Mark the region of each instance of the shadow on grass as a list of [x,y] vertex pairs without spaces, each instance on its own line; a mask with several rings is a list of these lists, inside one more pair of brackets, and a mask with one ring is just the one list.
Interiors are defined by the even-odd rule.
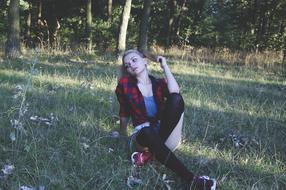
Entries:
[[[274,166],[270,170],[269,166],[257,164],[253,161],[249,160],[249,163],[242,164],[238,159],[232,160],[226,160],[222,158],[209,158],[202,156],[198,156],[195,150],[191,151],[194,153],[187,153],[177,149],[176,154],[179,158],[188,168],[191,171],[198,175],[208,175],[217,179],[218,183],[218,188],[221,190],[231,190],[254,189],[262,189],[260,190],[272,189],[279,190],[284,188],[286,184],[286,177],[281,168],[280,172],[275,171],[278,166]],[[179,180],[177,176],[172,176],[178,180]]]
[[53,75],[57,74],[63,76],[81,78],[89,80],[94,77],[99,78],[106,75],[106,74],[111,75],[115,75],[117,71],[118,67],[113,59],[108,57],[103,59],[99,58],[95,58],[93,62],[86,59],[84,60],[74,60],[70,57],[66,58],[68,56],[51,57],[51,58],[44,56],[40,56],[33,58],[23,58],[19,59],[7,60],[3,61],[0,66],[4,69],[10,69],[24,71],[28,71],[32,65],[32,63],[35,63],[35,69],[39,71],[43,74]]
[[[118,128],[111,103],[108,101],[110,96],[114,92],[98,88],[94,90],[76,87],[60,88],[55,89],[43,88],[45,89],[32,88],[27,91],[25,102],[29,104],[28,110],[20,120],[26,130],[26,134],[22,133],[16,133],[16,141],[11,142],[10,133],[16,130],[10,127],[10,119],[18,119],[20,103],[23,97],[19,97],[18,101],[12,99],[14,88],[18,82],[24,80],[24,76],[17,76],[17,80],[10,80],[10,78],[0,78],[8,84],[0,87],[1,93],[5,99],[0,99],[8,104],[1,104],[2,112],[0,126],[0,140],[1,144],[0,153],[0,163],[1,167],[8,162],[14,164],[15,168],[13,175],[6,180],[1,180],[0,184],[1,188],[8,189],[19,189],[19,185],[32,186],[38,188],[39,185],[43,185],[48,189],[85,189],[106,188],[115,183],[122,189],[126,188],[125,179],[129,174],[130,163],[125,139],[115,139],[111,137],[110,132]],[[55,126],[49,126],[42,122],[35,122],[30,120],[30,116],[37,116],[47,118],[52,112],[57,119]],[[4,113],[13,106],[18,107],[11,113]]]
[[[205,164],[197,163],[204,159],[193,154],[187,154],[184,152],[179,152],[185,163],[193,169],[201,174],[211,174],[220,178],[221,183],[225,183],[222,188],[227,190],[232,189],[250,189],[255,187],[259,189],[280,189],[285,186],[286,182],[285,176],[281,173],[276,173],[275,170],[282,171],[285,166],[283,163],[286,159],[284,138],[286,135],[285,101],[286,103],[285,89],[285,85],[275,84],[263,84],[259,82],[234,80],[225,79],[213,77],[192,75],[179,75],[179,83],[183,86],[191,86],[189,90],[182,89],[186,102],[184,135],[188,143],[201,142],[206,147],[217,150],[221,154],[231,154],[234,159],[241,156],[242,160],[253,159],[262,160],[268,164],[258,166],[246,164],[239,164],[240,160],[227,161],[222,159],[214,159]],[[249,141],[242,149],[236,149],[232,141],[228,135],[233,133],[246,137]],[[198,106],[193,100],[200,102]],[[272,169],[267,168],[272,166]],[[225,180],[226,175],[228,180]],[[267,172],[270,170],[274,172]]]
[[[53,88],[54,84],[47,82],[48,85],[41,88],[32,89],[27,95],[27,101],[30,105],[28,114],[23,120],[28,129],[28,135],[22,137],[14,144],[10,142],[9,135],[11,131],[9,122],[13,114],[2,114],[0,142],[2,146],[0,150],[1,160],[11,160],[16,166],[16,173],[2,186],[8,189],[17,189],[19,184],[45,184],[47,189],[69,189],[116,188],[127,189],[123,178],[129,175],[130,164],[125,140],[110,138],[110,133],[117,125],[113,104],[109,102],[109,97],[115,97],[114,92],[99,87],[93,90],[83,87],[69,87]],[[212,148],[217,145],[219,151],[233,151],[232,145],[228,146],[219,140],[233,130],[247,136],[254,136],[262,146],[251,148],[254,153],[267,155],[274,162],[275,158],[271,157],[278,150],[285,159],[285,144],[282,140],[285,136],[285,119],[283,113],[280,119],[274,117],[270,119],[266,112],[263,117],[251,115],[247,113],[240,113],[233,109],[228,108],[224,111],[210,108],[207,104],[200,106],[193,105],[191,100],[186,99],[185,136],[190,143],[195,139]],[[278,84],[267,84],[251,81],[234,80],[203,76],[177,74],[179,83],[183,87],[182,94],[196,100],[214,102],[223,108],[225,102],[231,107],[239,107],[244,101],[244,105],[250,107],[260,105],[259,110],[268,107],[271,113],[272,108],[277,109],[276,105],[284,106],[285,98],[284,92],[285,86]],[[206,173],[212,173],[219,177],[223,184],[223,176],[229,176],[239,183],[243,183],[242,188],[258,181],[263,177],[271,176],[273,173],[263,171],[263,169],[253,168],[220,159],[215,159],[204,166],[198,168]],[[67,71],[69,66],[55,65],[40,63],[36,66],[42,67],[44,73],[54,74],[55,70],[64,75],[75,75],[77,69],[82,69],[89,73],[97,72],[95,77],[102,78],[116,70],[115,65],[105,64],[94,65],[91,69],[89,64],[79,67],[73,62],[69,62],[71,70]],[[0,78],[1,82],[10,84],[0,88],[4,98],[14,91],[9,87],[25,80],[24,74],[10,76],[2,74]],[[44,117],[53,112],[59,119],[56,126],[50,128],[40,123],[35,123],[29,120],[29,116],[37,114]],[[201,158],[194,155],[179,152],[185,163],[189,162],[193,170],[198,166],[197,162]],[[17,67],[12,66],[11,69],[22,70],[29,70],[20,63]],[[12,101],[4,106],[3,110],[9,109],[9,104],[14,105],[16,103]],[[86,79],[86,73],[80,71],[79,76]],[[256,176],[245,181],[243,179],[252,174]],[[83,143],[90,146],[85,150]],[[273,177],[269,181],[268,185],[272,183]],[[1,100],[9,102],[9,98]]]
[[[186,111],[185,118],[185,124],[191,129],[185,129],[186,136],[197,137],[208,140],[209,142],[218,143],[220,139],[234,131],[251,138],[255,138],[258,142],[263,144],[267,149],[270,157],[277,152],[286,160],[284,137],[286,134],[286,117],[285,113],[286,101],[286,93],[285,85],[273,84],[262,84],[258,82],[250,81],[239,81],[204,76],[188,75],[180,76],[179,82],[183,87],[182,91],[183,97],[185,92]],[[189,85],[188,91],[183,89]]]

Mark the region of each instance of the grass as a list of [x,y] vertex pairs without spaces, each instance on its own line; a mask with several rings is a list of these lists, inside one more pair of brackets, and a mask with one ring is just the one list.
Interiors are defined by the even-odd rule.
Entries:
[[[156,162],[135,171],[130,162],[126,139],[110,137],[111,132],[118,129],[117,117],[118,107],[114,91],[116,84],[117,67],[113,64],[115,60],[112,56],[75,54],[50,54],[38,51],[28,53],[20,59],[14,60],[0,60],[0,168],[12,163],[16,168],[4,179],[0,179],[0,190],[9,189],[17,189],[21,186],[28,186],[38,188],[43,185],[47,189],[128,189],[126,182],[127,177],[134,173],[143,180],[143,184],[134,189],[167,189],[161,178],[164,173],[176,182],[169,185],[174,189],[183,189],[184,185],[180,179],[167,169]],[[209,64],[189,61],[172,55],[170,66],[181,87],[182,94],[186,105],[184,125],[184,139],[182,145],[175,153],[185,164],[188,168],[198,174],[216,177],[221,190],[256,190],[283,189],[286,185],[286,169],[285,165],[286,157],[284,139],[286,135],[286,81],[281,74],[265,70],[231,64]],[[49,118],[52,112],[54,118],[52,126],[40,121],[32,121],[29,117],[34,116]],[[150,64],[150,71],[157,76],[163,76],[159,66]],[[23,130],[11,127],[11,120],[16,120],[23,125]],[[235,140],[230,135],[236,135],[243,145],[239,148],[234,147]],[[15,141],[11,140],[11,134],[15,136]]]

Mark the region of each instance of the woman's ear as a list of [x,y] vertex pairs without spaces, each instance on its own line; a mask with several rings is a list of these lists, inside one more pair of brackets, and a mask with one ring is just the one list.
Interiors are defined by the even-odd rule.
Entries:
[[147,66],[148,65],[148,61],[147,58],[143,58],[144,65]]

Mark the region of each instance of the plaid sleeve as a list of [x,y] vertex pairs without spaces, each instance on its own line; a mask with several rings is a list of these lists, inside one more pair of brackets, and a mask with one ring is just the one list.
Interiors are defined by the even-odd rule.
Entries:
[[130,115],[130,114],[126,98],[123,92],[123,85],[119,83],[116,88],[115,92],[119,103],[120,108],[119,111],[119,116],[122,117],[129,117]]

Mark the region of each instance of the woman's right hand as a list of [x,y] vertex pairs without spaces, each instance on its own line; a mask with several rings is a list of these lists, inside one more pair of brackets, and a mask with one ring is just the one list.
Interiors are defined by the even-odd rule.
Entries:
[[165,69],[167,66],[167,62],[165,57],[161,56],[157,56],[157,62],[159,62],[162,69]]
[[119,132],[121,136],[128,136],[127,128],[129,120],[129,118],[127,117],[120,117],[120,125]]

